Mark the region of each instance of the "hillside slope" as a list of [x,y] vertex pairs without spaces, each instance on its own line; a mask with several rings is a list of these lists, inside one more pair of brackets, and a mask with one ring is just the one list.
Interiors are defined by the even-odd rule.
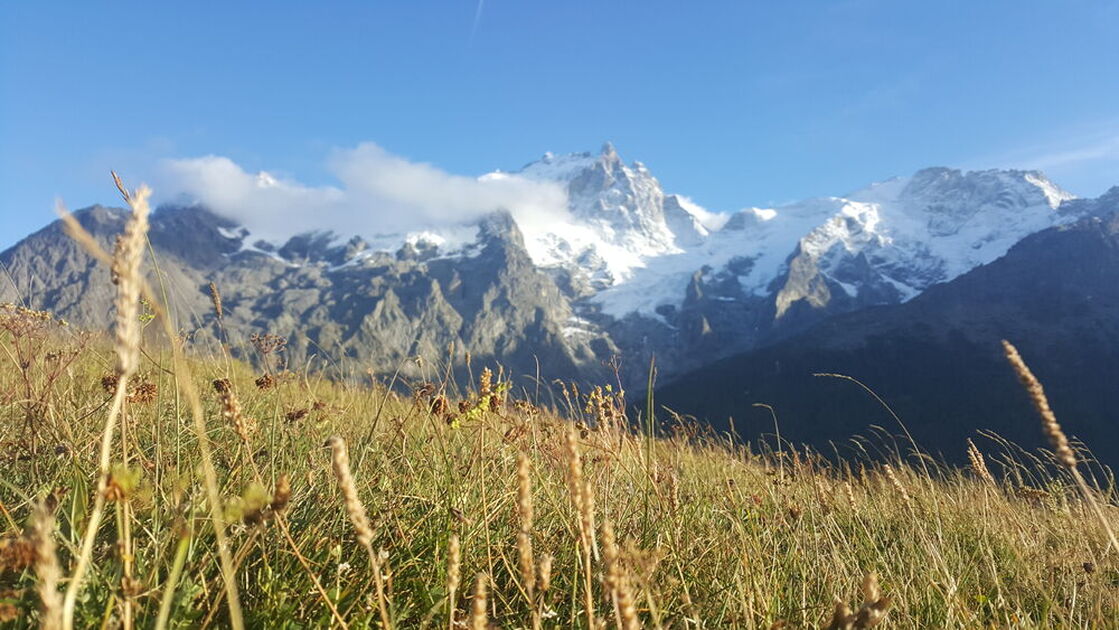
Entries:
[[[575,394],[574,409],[590,408],[583,427],[524,397],[513,398],[496,377],[456,396],[435,370],[407,396],[363,383],[335,382],[302,372],[258,387],[256,370],[222,359],[173,363],[164,344],[148,344],[111,444],[106,513],[89,546],[91,562],[74,609],[74,628],[97,627],[107,619],[148,629],[164,614],[169,627],[232,627],[215,531],[223,531],[246,628],[337,627],[503,627],[560,627],[819,628],[870,627],[830,622],[839,603],[886,617],[879,628],[1112,627],[1119,616],[1119,564],[1105,533],[1061,468],[1014,451],[982,445],[990,466],[970,471],[895,459],[858,458],[837,465],[799,449],[794,456],[708,438],[691,426],[676,438],[648,440],[618,421],[612,397]],[[100,446],[112,395],[113,350],[41,314],[0,307],[0,371],[0,626],[22,630],[45,623],[39,592],[71,586],[97,491]],[[217,506],[207,497],[203,461],[212,461]],[[195,423],[183,393],[197,391],[203,403]],[[480,579],[488,605],[472,594]],[[858,588],[873,574],[879,589]],[[1098,494],[1113,505],[1114,487]],[[946,579],[959,595],[945,598]]]
[[806,332],[770,346],[732,357],[683,377],[657,390],[657,402],[680,412],[697,415],[727,430],[733,417],[735,430],[746,436],[773,431],[773,421],[765,408],[752,408],[753,403],[767,403],[776,408],[783,437],[826,447],[830,441],[843,442],[873,423],[899,434],[902,429],[875,400],[852,382],[812,374],[839,373],[857,378],[878,393],[897,413],[922,445],[959,459],[965,438],[984,428],[1026,445],[1039,444],[1033,413],[1002,356],[999,341],[1005,338],[1016,344],[1044,383],[1059,417],[1069,431],[1094,446],[1099,458],[1119,463],[1119,345],[1119,187],[1093,202],[1092,213],[1106,216],[1036,233],[1011,248],[1007,255],[899,305],[877,307],[827,320]]

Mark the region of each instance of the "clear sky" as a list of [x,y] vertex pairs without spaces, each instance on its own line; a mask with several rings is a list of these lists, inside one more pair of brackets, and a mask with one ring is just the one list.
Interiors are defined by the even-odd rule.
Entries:
[[594,150],[611,139],[626,160],[643,160],[669,191],[682,193],[715,211],[845,192],[926,166],[1042,168],[1060,185],[1079,195],[1097,195],[1119,179],[1119,2],[952,1],[910,2],[863,0],[808,2],[513,1],[277,2],[6,2],[0,5],[0,249],[50,221],[56,196],[72,208],[117,201],[106,171],[115,167],[131,182],[150,177],[159,159],[225,155],[250,173],[263,169],[311,185],[331,184],[330,151],[372,141],[392,154],[464,176],[517,168],[543,153]]

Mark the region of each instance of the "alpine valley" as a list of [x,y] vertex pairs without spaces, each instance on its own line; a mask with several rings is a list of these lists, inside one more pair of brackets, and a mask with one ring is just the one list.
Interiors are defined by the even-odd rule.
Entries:
[[[643,389],[654,356],[661,404],[726,425],[729,415],[760,422],[750,404],[777,401],[789,409],[792,436],[805,440],[842,438],[881,420],[869,409],[844,402],[863,393],[810,374],[841,371],[887,389],[922,423],[921,438],[955,448],[977,429],[1029,422],[1024,401],[1010,393],[1011,373],[997,364],[999,338],[1013,337],[1042,375],[1053,374],[1062,395],[1089,423],[1070,426],[1112,440],[1119,352],[1119,247],[1113,215],[1119,208],[1119,188],[1096,199],[1077,199],[1035,171],[929,168],[839,196],[726,213],[708,212],[681,195],[666,193],[649,169],[637,161],[627,165],[609,143],[596,154],[547,155],[515,172],[482,176],[556,182],[566,191],[568,215],[560,220],[519,224],[513,213],[497,208],[480,220],[397,234],[304,233],[273,243],[199,204],[163,205],[152,215],[150,279],[165,292],[179,328],[202,346],[268,332],[286,337],[288,364],[350,365],[353,373],[422,378],[436,361],[465,377],[469,352],[472,366],[500,364],[525,387],[548,387],[554,378],[610,383],[616,366],[626,389]],[[106,327],[111,320],[113,288],[107,269],[85,253],[56,221],[0,254],[4,275],[0,299],[47,309],[83,327]],[[75,213],[82,225],[110,251],[125,219],[121,209],[93,205]],[[989,380],[1000,393],[987,406],[969,406]],[[220,326],[210,302],[210,282],[221,290],[224,314]],[[944,432],[932,429],[941,413],[955,414]]]

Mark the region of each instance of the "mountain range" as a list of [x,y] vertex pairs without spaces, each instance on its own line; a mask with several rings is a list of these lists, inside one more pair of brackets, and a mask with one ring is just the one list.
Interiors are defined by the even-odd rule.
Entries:
[[[1119,348],[1112,311],[1114,212],[1119,209],[1119,188],[1093,200],[1077,199],[1035,171],[926,169],[838,196],[728,213],[708,212],[683,195],[666,193],[645,164],[625,163],[609,143],[600,152],[545,156],[516,171],[482,176],[556,183],[566,193],[567,213],[545,221],[519,222],[511,209],[495,208],[480,220],[431,226],[419,232],[390,234],[302,233],[277,243],[256,237],[249,228],[195,202],[160,206],[151,218],[152,278],[167,294],[180,329],[203,345],[265,332],[286,336],[288,364],[354,365],[381,376],[399,373],[416,379],[430,373],[410,357],[444,361],[464,375],[469,352],[474,366],[501,363],[516,379],[611,381],[614,356],[625,387],[639,390],[654,356],[664,404],[718,423],[750,416],[749,403],[777,400],[800,420],[788,435],[813,440],[839,439],[866,425],[862,412],[835,413],[830,406],[848,398],[801,396],[796,393],[837,387],[806,374],[842,370],[892,386],[888,397],[912,397],[921,427],[936,427],[936,417],[969,430],[983,427],[982,418],[1010,418],[981,405],[962,410],[927,402],[988,378],[1005,385],[1010,376],[995,364],[998,337],[1010,337],[1038,359],[1038,371],[1059,370],[1074,385],[1088,365],[1097,366]],[[6,277],[0,298],[50,310],[82,326],[104,327],[112,318],[110,273],[69,240],[57,221],[0,254]],[[77,212],[77,219],[108,249],[124,222],[123,210],[95,205]],[[222,293],[224,313],[220,328],[209,299],[211,281]],[[1106,425],[1101,392],[1091,426]],[[928,355],[929,364],[903,362]],[[1022,400],[1009,407],[1022,414]]]
[[[1100,461],[1118,465],[1119,373],[1119,187],[1095,201],[1080,202],[1089,216],[1071,224],[1043,230],[1022,239],[1006,255],[946,283],[935,285],[903,304],[877,306],[832,317],[799,335],[712,363],[672,382],[656,393],[659,404],[704,418],[718,429],[753,436],[776,431],[770,410],[754,404],[763,402],[777,411],[782,438],[848,452],[861,448],[847,439],[875,425],[896,436],[908,431],[918,443],[951,460],[962,460],[964,439],[986,431],[1024,447],[1044,446],[1036,414],[1004,357],[1000,341],[1005,338],[1015,344],[1037,374],[1065,430],[1083,441]],[[853,376],[873,390],[874,396],[854,383],[831,375]]]

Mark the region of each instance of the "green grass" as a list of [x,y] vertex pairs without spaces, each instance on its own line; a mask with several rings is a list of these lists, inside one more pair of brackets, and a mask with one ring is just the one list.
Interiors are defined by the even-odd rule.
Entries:
[[[642,624],[649,627],[824,627],[830,620],[836,596],[857,609],[863,576],[874,572],[892,605],[882,627],[1111,627],[1119,625],[1119,551],[1107,547],[1107,537],[1060,467],[987,440],[987,459],[999,486],[986,485],[970,473],[929,462],[930,471],[904,452],[889,461],[910,502],[882,475],[881,462],[830,462],[805,451],[738,443],[685,428],[674,436],[656,438],[595,421],[611,404],[584,415],[585,395],[561,416],[513,394],[491,406],[441,380],[439,366],[427,367],[436,392],[447,390],[452,411],[466,399],[465,413],[433,414],[431,395],[394,394],[379,386],[328,381],[313,373],[285,374],[271,389],[259,390],[249,366],[219,356],[191,361],[217,469],[241,606],[247,627],[292,628],[338,625],[315,580],[350,628],[381,627],[370,556],[357,541],[331,470],[330,435],[346,439],[358,492],[375,530],[374,548],[388,552],[383,572],[390,617],[398,628],[441,627],[468,621],[475,574],[489,575],[488,617],[497,627],[531,627],[534,611],[543,613],[544,627],[586,627],[578,521],[566,480],[565,430],[580,422],[579,447],[595,500],[595,523],[612,522]],[[146,351],[139,378],[155,386],[153,399],[129,402],[113,445],[114,477],[123,497],[108,504],[74,618],[76,627],[113,626],[129,601],[136,627],[154,627],[166,601],[168,628],[227,627],[229,616],[190,411],[169,353],[153,343]],[[57,496],[55,539],[64,576],[70,575],[87,521],[98,474],[98,446],[111,396],[100,381],[113,370],[113,354],[106,344],[49,321],[23,326],[9,311],[0,335],[0,545],[0,613],[13,629],[39,625],[35,567],[22,566],[15,554],[36,500]],[[530,604],[518,569],[517,454],[530,457],[535,519],[531,537],[536,557],[554,555],[551,588]],[[245,413],[257,428],[246,445],[224,418],[211,381],[228,377]],[[446,547],[455,533],[462,539],[462,577],[454,611],[448,611]],[[282,474],[291,479],[292,499],[278,516],[264,509],[259,522],[244,522],[266,501]],[[612,626],[617,622],[602,578],[604,562],[591,560],[596,615]],[[131,539],[135,583],[125,590],[120,540]],[[1109,489],[1099,494],[1109,519],[1117,516]]]

